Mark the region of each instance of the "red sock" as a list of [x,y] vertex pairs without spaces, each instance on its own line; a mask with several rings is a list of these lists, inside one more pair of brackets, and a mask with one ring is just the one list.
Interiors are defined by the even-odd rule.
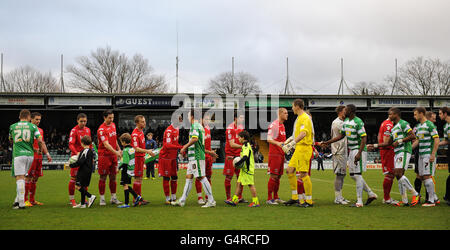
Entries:
[[116,193],[116,187],[117,185],[116,180],[111,180],[110,178],[109,184],[110,192],[112,193]]
[[[201,183],[197,178],[195,182],[196,191],[197,195],[199,193],[202,193],[202,185]],[[198,199],[199,199],[203,198],[199,196]]]
[[100,195],[104,195],[105,193],[106,181],[101,179],[100,178],[98,186],[99,188],[99,193]]
[[225,189],[227,200],[231,199],[230,195],[231,191],[231,179],[227,178],[225,178]]
[[274,188],[276,184],[275,185],[275,180],[271,177],[270,176],[268,183],[268,200],[272,200],[272,194],[274,190]]
[[176,194],[177,190],[177,180],[171,180],[170,185],[171,190],[171,194]]
[[133,190],[137,193],[135,194],[141,195],[141,184],[140,182],[136,182],[136,180],[133,184]]
[[278,192],[280,183],[280,179],[278,177],[275,181],[274,190],[273,188],[274,195],[274,199],[279,199]]
[[169,180],[163,179],[163,187],[164,195],[167,196],[165,197],[170,196],[170,187]]
[[68,188],[69,192],[69,195],[74,195],[75,193],[75,180],[71,179],[70,178]]
[[393,178],[387,175],[385,175],[384,179],[383,184],[384,200],[389,200],[390,198],[390,193],[393,183]]
[[304,194],[304,188],[303,181],[301,179],[297,179],[297,190],[298,194]]
[[29,190],[30,198],[30,202],[33,202],[31,203],[35,202],[35,196],[36,186],[36,182],[32,181],[30,184],[30,192]]

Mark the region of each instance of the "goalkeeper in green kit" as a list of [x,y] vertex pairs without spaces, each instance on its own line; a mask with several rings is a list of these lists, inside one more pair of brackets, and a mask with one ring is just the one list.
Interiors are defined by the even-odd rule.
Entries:
[[260,205],[257,195],[256,190],[254,183],[254,176],[255,164],[253,152],[252,147],[250,143],[250,134],[246,131],[241,131],[238,135],[239,142],[242,144],[242,149],[239,157],[236,157],[233,161],[234,167],[240,169],[240,173],[239,177],[237,181],[236,190],[235,194],[232,199],[232,203],[226,203],[235,206],[239,203],[239,196],[237,195],[241,193],[241,187],[248,186],[252,195],[252,202],[247,206],[252,207],[259,207]]

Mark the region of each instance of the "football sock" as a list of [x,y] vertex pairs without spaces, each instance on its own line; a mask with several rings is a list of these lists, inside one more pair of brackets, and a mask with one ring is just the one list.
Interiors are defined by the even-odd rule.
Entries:
[[399,181],[399,183],[401,179],[402,183],[406,190],[410,191],[414,196],[418,195],[418,194],[414,188],[413,189],[412,185],[407,177],[403,175],[400,179]]
[[195,185],[198,198],[198,199],[202,198],[202,182],[197,179],[195,181]]
[[384,200],[390,200],[390,193],[392,188],[393,182],[393,178],[391,176],[385,175],[384,177],[383,184]]
[[258,197],[252,197],[252,202],[255,204],[259,205],[259,201]]
[[272,198],[276,199],[279,199],[278,193],[280,182],[280,178],[277,178],[275,183],[273,193],[274,191],[274,197]]
[[193,181],[193,179],[186,179],[186,181],[183,192],[182,197],[181,196],[180,201],[185,202],[189,194],[192,187]]
[[124,204],[127,205],[129,204],[129,190],[127,189],[125,190],[124,191],[124,200],[125,198]]
[[364,203],[362,202],[362,198],[364,187],[364,183],[361,175],[354,175],[351,177],[355,180],[356,184],[357,204],[358,203]]
[[433,181],[431,178],[427,178],[429,179],[425,179],[424,182],[428,195],[428,199],[430,202],[434,202],[435,195],[434,194],[434,187],[435,189]]
[[163,190],[166,197],[170,195],[170,183],[169,183],[170,181],[168,179],[164,178],[163,181]]
[[311,204],[312,202],[312,183],[311,179],[309,175],[306,176],[302,178],[305,192],[304,192],[306,197],[306,201]]
[[19,206],[23,207],[24,206],[25,206],[24,202],[25,194],[25,180],[21,179],[19,180],[17,180],[16,183],[17,189],[16,187],[18,202],[19,202]]
[[136,197],[137,199],[138,194],[135,192],[133,188],[129,187],[128,188],[129,193],[131,193],[135,199]]
[[225,183],[224,181],[226,196],[228,201],[230,199],[231,189],[231,179],[227,177],[225,177]]
[[416,191],[420,194],[422,185],[422,180],[418,178],[416,178],[414,182],[414,186]]
[[31,202],[35,202],[36,185],[36,182],[33,180],[32,180],[29,187],[30,188],[29,192],[30,200]]
[[344,179],[345,175],[336,174],[334,185],[335,189],[335,199],[342,199],[342,189],[344,181]]
[[68,187],[69,195],[73,196],[75,193],[75,180],[71,179],[70,178]]
[[212,193],[212,189],[210,184],[207,178],[205,177],[201,180],[201,184],[203,185],[203,188],[208,198],[208,201],[213,202],[214,200],[213,194]]
[[140,181],[135,181],[133,184],[133,188],[135,192],[139,195],[141,195],[141,186],[142,186]]
[[111,194],[115,194],[116,193],[117,183],[115,179],[110,179],[109,184],[109,186]]
[[408,204],[408,200],[405,187],[401,181],[399,180],[398,179],[398,184],[399,192],[402,198],[402,202],[406,204],[407,202]]
[[30,186],[31,182],[27,180],[25,180],[25,188],[24,201],[26,202],[28,199],[28,195],[30,190]]
[[100,178],[98,186],[99,188],[99,193],[100,195],[104,195],[105,193],[106,181],[101,179]]
[[295,173],[290,173],[288,174],[287,174],[290,187],[292,195],[291,194],[291,199],[296,200],[298,200],[297,185],[297,179]]
[[268,192],[268,200],[272,200],[272,194],[274,191],[274,186],[276,185],[275,180],[271,177],[269,177],[268,186],[267,184]]
[[[177,188],[177,179],[174,180],[173,178],[170,182],[170,186],[172,197],[177,197],[176,196]],[[172,199],[176,200],[174,198]]]
[[300,194],[304,194],[305,192],[303,180],[301,178],[297,178],[297,192],[300,196]]

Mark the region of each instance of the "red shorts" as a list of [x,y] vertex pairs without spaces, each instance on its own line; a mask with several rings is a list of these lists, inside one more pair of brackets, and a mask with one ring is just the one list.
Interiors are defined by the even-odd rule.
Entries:
[[134,173],[135,177],[141,177],[143,176],[144,168],[144,164],[145,160],[144,156],[135,156],[135,164]]
[[39,177],[43,176],[42,165],[42,163],[43,159],[37,159],[35,157],[30,168],[28,172],[28,177]]
[[212,167],[213,161],[212,157],[210,157],[206,156],[205,159],[205,176],[212,176]]
[[159,158],[159,160],[158,172],[160,176],[165,177],[177,176],[177,170],[178,172],[177,165],[177,160],[175,159],[171,159]]
[[268,172],[271,174],[279,175],[283,175],[284,163],[285,158],[284,154],[282,155],[274,154],[270,154],[268,160]]
[[229,156],[227,154],[225,157],[225,162],[224,166],[223,175],[232,176],[233,176],[235,173],[237,177],[238,175],[239,177],[240,169],[235,169],[233,165],[233,159],[228,159]]
[[382,168],[383,174],[385,174],[389,173],[394,174],[394,157],[395,155],[394,150],[380,150],[380,156],[382,164]]
[[104,156],[100,155],[98,157],[98,173],[101,175],[115,175],[117,172],[118,163],[116,155],[108,155]]

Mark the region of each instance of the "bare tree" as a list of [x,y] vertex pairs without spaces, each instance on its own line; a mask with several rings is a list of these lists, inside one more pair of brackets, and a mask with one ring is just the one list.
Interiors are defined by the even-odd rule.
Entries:
[[215,77],[209,81],[208,88],[207,86],[206,92],[216,94],[240,94],[244,95],[253,94],[258,94],[262,92],[257,82],[257,78],[252,75],[248,73],[244,72],[240,72],[234,75],[234,79],[232,79],[232,72],[224,72]]
[[[399,68],[398,80],[394,88],[394,93],[398,94],[413,95],[450,95],[450,62],[443,62],[438,59],[425,59],[422,57],[418,57],[406,62],[405,65]],[[388,75],[387,80],[392,86],[394,77]]]
[[23,66],[25,67],[20,67],[6,74],[4,78],[6,92],[21,92],[30,93],[53,92],[59,92],[60,88],[57,81],[50,72],[45,74],[38,71],[30,66]]
[[82,56],[76,59],[76,63],[80,66],[68,65],[67,70],[72,76],[69,83],[72,87],[88,92],[107,93],[160,93],[168,91],[164,76],[153,74],[153,68],[148,64],[148,60],[138,53],[130,59],[124,54],[117,51],[112,51],[110,47],[106,48],[98,48],[96,52],[91,52],[90,56]]
[[352,86],[350,90],[351,90],[352,94],[357,95],[384,95],[388,93],[389,89],[387,84],[381,83],[370,82],[366,82],[362,81],[364,82],[359,82]]

